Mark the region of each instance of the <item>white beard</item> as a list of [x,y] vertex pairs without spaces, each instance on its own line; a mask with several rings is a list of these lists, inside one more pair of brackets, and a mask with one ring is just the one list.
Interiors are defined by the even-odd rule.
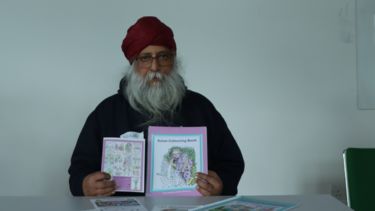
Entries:
[[[173,70],[167,75],[164,75],[159,72],[155,72],[149,71],[144,78],[137,73],[133,66],[126,75],[127,84],[124,89],[124,93],[128,100],[132,108],[142,113],[144,113],[149,117],[148,121],[144,123],[145,125],[163,121],[169,121],[174,116],[176,109],[180,104],[185,94],[186,88],[183,78],[177,73],[177,67],[175,66]],[[158,81],[151,81],[157,77]]]

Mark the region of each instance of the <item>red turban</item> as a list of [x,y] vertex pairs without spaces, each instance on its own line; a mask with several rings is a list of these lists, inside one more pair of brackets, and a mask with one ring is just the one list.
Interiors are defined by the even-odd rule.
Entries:
[[129,61],[131,63],[141,51],[145,48],[150,45],[157,45],[166,47],[174,51],[176,50],[176,45],[173,33],[171,29],[157,18],[155,17],[142,17],[133,25],[127,30],[127,34],[122,43],[121,47],[123,52],[125,56]]

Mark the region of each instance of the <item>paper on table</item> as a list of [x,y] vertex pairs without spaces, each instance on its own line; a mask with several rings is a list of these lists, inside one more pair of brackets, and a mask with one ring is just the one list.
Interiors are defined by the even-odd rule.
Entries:
[[102,198],[92,199],[90,200],[96,209],[96,210],[105,211],[147,211],[147,209],[140,203],[134,198],[117,198],[111,197],[113,198]]
[[190,209],[197,207],[197,205],[157,205],[153,207],[152,211],[188,211]]
[[231,210],[244,210],[265,211],[284,211],[289,210],[295,208],[298,204],[282,202],[265,200],[258,199],[254,197],[242,196],[236,196],[227,199],[208,204],[197,207],[198,208],[189,209],[189,211],[208,211]]

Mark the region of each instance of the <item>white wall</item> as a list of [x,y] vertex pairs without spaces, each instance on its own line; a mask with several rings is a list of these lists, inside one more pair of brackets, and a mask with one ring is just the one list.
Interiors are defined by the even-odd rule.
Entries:
[[155,15],[173,28],[178,46],[178,53],[183,63],[185,77],[189,87],[206,95],[223,115],[242,149],[246,162],[246,169],[239,187],[239,194],[283,194],[328,193],[330,185],[344,187],[342,152],[347,146],[366,147],[375,147],[374,110],[357,110],[354,29],[354,2],[350,0],[241,0],[234,1],[214,0],[175,1],[171,0],[156,1],[92,0],[68,1],[34,0],[2,0],[0,6],[0,195],[69,195],[67,170],[71,154],[78,135],[87,116],[101,100],[117,91],[118,83],[127,65],[120,48],[122,40],[127,28],[143,15]]

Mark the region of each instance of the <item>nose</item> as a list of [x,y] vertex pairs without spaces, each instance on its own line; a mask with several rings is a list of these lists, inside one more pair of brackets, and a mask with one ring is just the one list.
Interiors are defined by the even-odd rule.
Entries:
[[157,72],[159,68],[157,67],[159,66],[157,61],[156,58],[153,58],[151,65],[150,70],[154,72]]

